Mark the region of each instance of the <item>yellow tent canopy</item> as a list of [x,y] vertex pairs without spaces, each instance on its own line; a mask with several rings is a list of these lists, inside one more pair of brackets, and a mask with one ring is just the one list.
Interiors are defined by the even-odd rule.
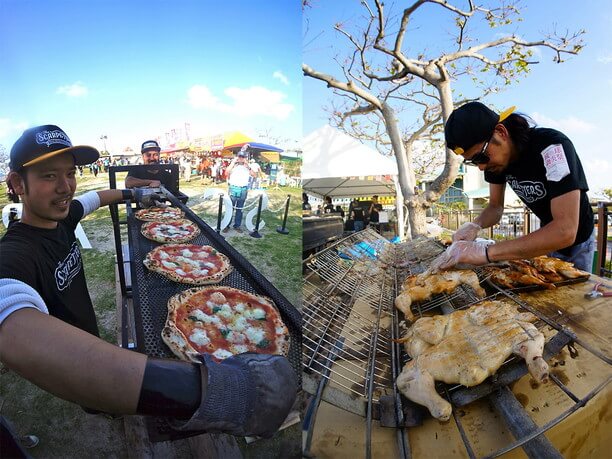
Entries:
[[253,139],[238,131],[232,131],[224,134],[224,146],[234,145],[236,144],[253,142]]
[[279,163],[280,161],[280,154],[277,152],[267,151],[263,151],[261,152],[260,153],[261,157],[263,158],[269,162],[275,163]]

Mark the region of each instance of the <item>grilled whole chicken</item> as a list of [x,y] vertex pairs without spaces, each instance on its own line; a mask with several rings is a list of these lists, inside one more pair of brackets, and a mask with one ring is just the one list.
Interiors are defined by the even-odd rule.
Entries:
[[530,313],[519,313],[515,306],[497,301],[484,301],[465,310],[460,310],[448,315],[419,318],[398,342],[403,342],[407,353],[413,358],[404,367],[396,381],[398,389],[409,399],[428,408],[433,417],[445,421],[449,419],[452,409],[450,403],[437,393],[434,384],[436,380],[451,384],[458,383],[468,387],[478,385],[488,377],[494,374],[512,353],[524,358],[530,373],[537,382],[546,382],[548,377],[548,366],[542,356],[544,344],[544,336],[532,323],[536,318]]

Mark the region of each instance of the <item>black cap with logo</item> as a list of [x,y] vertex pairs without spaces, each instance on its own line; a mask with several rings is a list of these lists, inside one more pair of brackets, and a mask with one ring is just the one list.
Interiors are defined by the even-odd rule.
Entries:
[[69,138],[63,130],[54,125],[43,125],[27,129],[15,143],[11,149],[9,166],[11,170],[16,171],[62,153],[69,152],[74,157],[75,165],[84,165],[89,164],[95,161],[99,158],[99,151],[90,146],[73,146]]
[[499,114],[490,109],[480,102],[471,102],[463,105],[452,112],[447,121],[445,127],[445,139],[448,148],[460,155],[478,143],[486,141],[492,136],[495,126],[509,116],[515,109],[515,107],[511,107]]
[[151,150],[155,150],[160,153],[161,149],[157,141],[153,140],[148,140],[144,142],[143,143],[141,147],[141,153],[145,153],[147,151]]

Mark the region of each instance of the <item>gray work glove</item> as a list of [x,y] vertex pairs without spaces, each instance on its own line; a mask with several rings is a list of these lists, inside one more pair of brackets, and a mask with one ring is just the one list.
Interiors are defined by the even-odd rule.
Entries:
[[297,392],[296,376],[288,360],[284,356],[252,353],[245,353],[227,358],[218,364],[208,355],[201,356],[206,370],[201,370],[202,378],[207,373],[206,381],[202,381],[202,399],[199,407],[191,418],[186,423],[174,422],[174,427],[181,430],[201,430],[211,433],[224,433],[240,436],[253,436],[272,437],[286,418],[296,398]]
[[157,205],[157,202],[161,201],[162,197],[153,190],[149,188],[134,188],[133,191],[134,200],[138,203],[143,207],[148,208]]

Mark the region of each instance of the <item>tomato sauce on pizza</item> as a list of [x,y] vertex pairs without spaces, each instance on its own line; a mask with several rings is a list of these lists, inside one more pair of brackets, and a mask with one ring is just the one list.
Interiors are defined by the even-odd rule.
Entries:
[[232,355],[249,352],[287,355],[289,348],[289,333],[272,301],[265,297],[229,287],[205,287],[197,289],[189,289],[171,298],[168,305],[169,310],[167,322],[162,333],[162,338],[174,353],[181,358],[197,361],[197,354],[210,353],[215,360],[220,361]]
[[134,214],[137,219],[144,221],[168,221],[177,220],[183,218],[184,214],[182,210],[174,207],[151,207],[138,210]]
[[162,243],[179,243],[186,242],[197,237],[200,233],[198,226],[194,223],[186,219],[179,219],[181,220],[167,221],[154,221],[144,223],[141,228],[141,234],[147,238]]
[[202,246],[191,244],[166,244],[155,248],[147,254],[143,263],[150,270],[161,274],[177,282],[198,285],[217,283],[227,276],[233,270],[229,259],[212,247],[206,245]]

